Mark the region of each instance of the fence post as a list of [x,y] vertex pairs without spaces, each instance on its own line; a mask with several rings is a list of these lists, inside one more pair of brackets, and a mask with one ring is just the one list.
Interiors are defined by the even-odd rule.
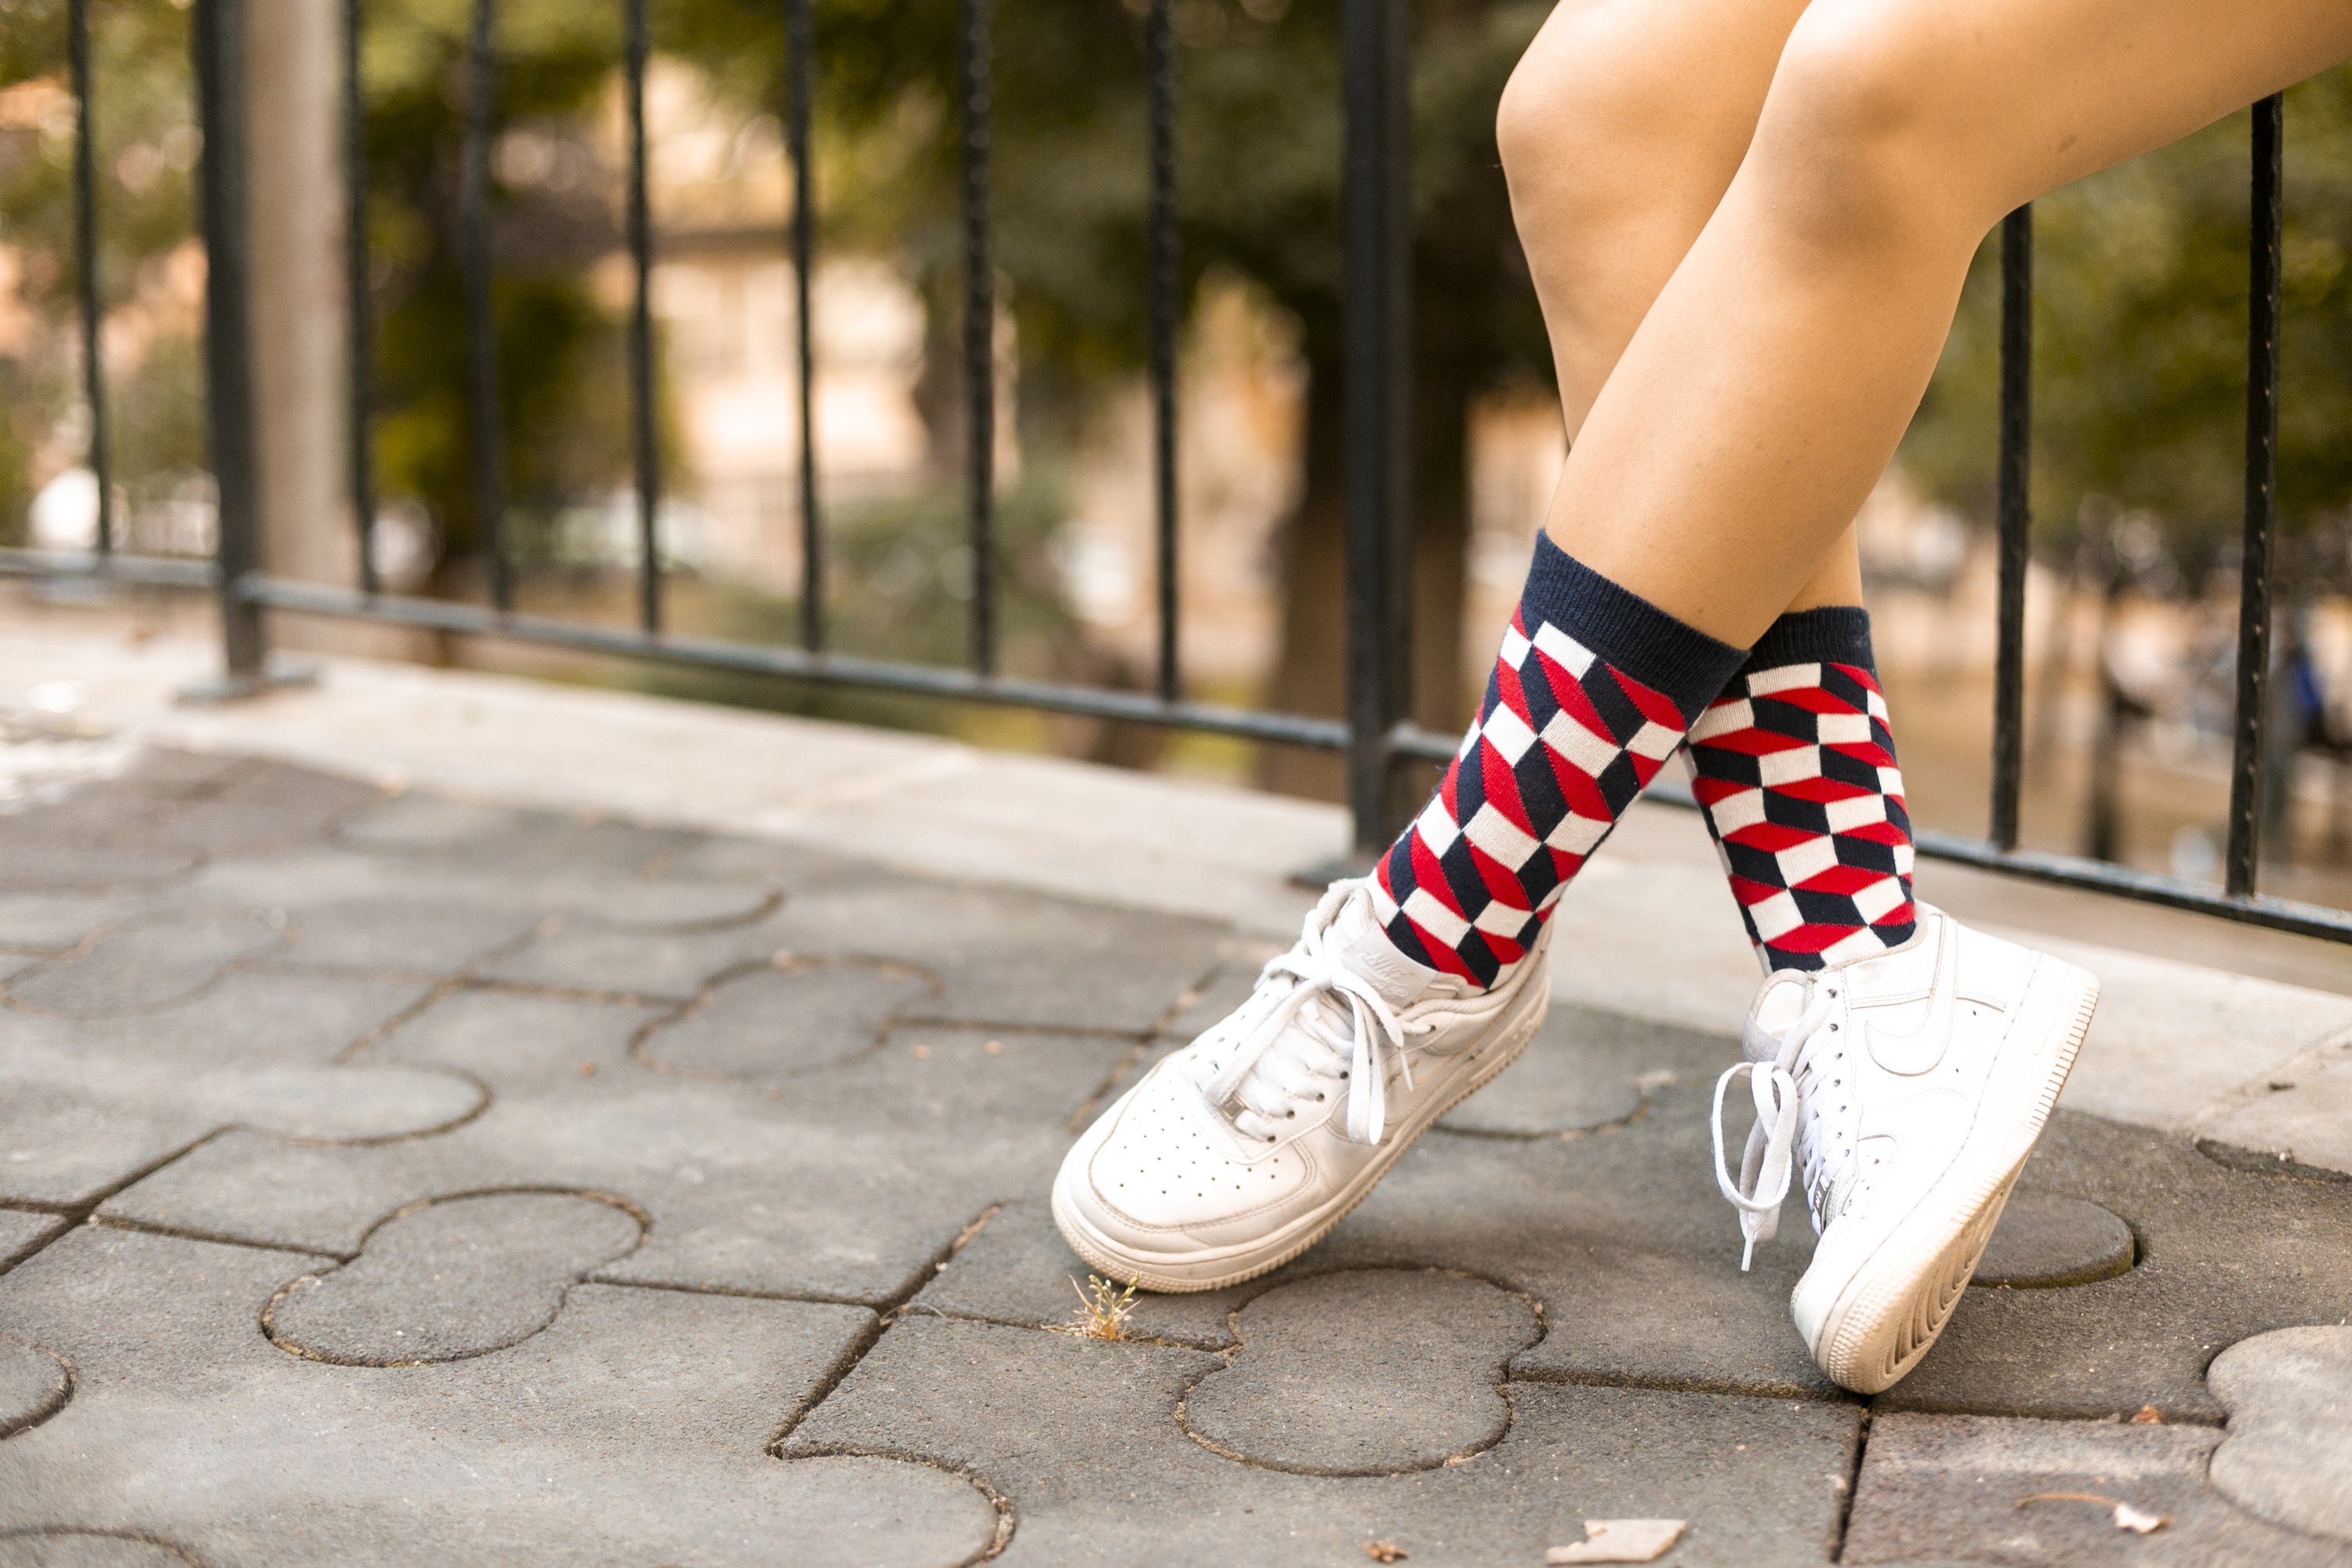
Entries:
[[2262,774],[2268,705],[2275,543],[2282,226],[2283,100],[2275,94],[2252,106],[2250,198],[2248,361],[2242,555],[2229,837],[2225,864],[2225,889],[2231,897],[2251,897],[2256,892],[2262,837]]
[[269,684],[267,634],[261,608],[240,593],[243,580],[261,568],[257,497],[258,469],[249,312],[247,208],[246,196],[245,26],[243,0],[195,0],[191,35],[201,137],[199,216],[206,254],[204,356],[210,456],[217,492],[216,555],[224,659],[222,675],[181,693],[184,700],[216,700],[246,696]]
[[2023,752],[2025,601],[2031,552],[2030,477],[2032,379],[2032,209],[2030,204],[2011,212],[2001,226],[2000,382],[1998,489],[1999,556],[1993,768],[1990,840],[2000,850],[2014,850],[2018,844]]
[[1345,430],[1347,563],[1348,783],[1355,848],[1360,853],[1379,853],[1401,826],[1391,732],[1405,718],[1410,663],[1409,562],[1411,288],[1409,0],[1345,0],[1342,39],[1344,88],[1343,208],[1346,357]]

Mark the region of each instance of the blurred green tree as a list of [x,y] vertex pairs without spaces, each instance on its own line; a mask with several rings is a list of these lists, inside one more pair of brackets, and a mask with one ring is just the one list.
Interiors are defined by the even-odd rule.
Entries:
[[[1268,700],[1307,712],[1340,710],[1342,426],[1339,0],[1178,0],[1179,186],[1188,289],[1211,267],[1250,278],[1297,320],[1308,372],[1305,494],[1282,543],[1284,647]],[[1067,5],[1013,0],[993,13],[992,233],[1021,335],[1024,423],[1050,444],[1073,441],[1104,376],[1139,367],[1147,347],[1148,137],[1139,4]],[[1451,726],[1465,704],[1460,623],[1467,526],[1466,439],[1471,400],[1506,379],[1549,377],[1545,339],[1512,230],[1491,127],[1503,79],[1548,7],[1534,0],[1435,0],[1421,6],[1414,48],[1416,710],[1426,721]],[[959,124],[954,103],[956,8],[937,0],[832,0],[818,10],[819,101],[841,153],[820,195],[833,242],[890,248],[905,257],[934,309],[927,402],[939,449],[952,459],[961,428],[957,385]],[[677,0],[669,44],[775,103],[781,85],[743,69],[741,42],[759,10],[734,0]],[[1290,786],[1334,793],[1339,776],[1331,759],[1283,757],[1272,776]]]
[[[137,364],[110,386],[114,480],[133,496],[169,489],[205,467],[202,388],[188,323],[178,316],[194,274],[173,270],[192,233],[192,171],[197,154],[185,11],[175,5],[97,8],[91,26],[92,72],[102,87],[93,97],[97,218],[102,238],[98,283],[104,307],[118,317],[123,340],[109,354]],[[79,282],[72,250],[72,172],[77,136],[74,102],[67,89],[67,16],[64,0],[13,0],[0,31],[0,240],[8,253],[15,304],[37,330],[17,331],[0,357],[0,542],[22,542],[38,464],[78,460],[86,432],[76,326]]]
[[[2247,310],[2248,115],[2242,111],[2172,146],[2057,192],[2036,205],[2035,387],[2032,501],[2038,542],[2063,560],[2118,514],[2137,513],[2157,529],[2172,581],[2193,592],[2220,566],[2232,566],[2242,521]],[[2343,547],[2347,506],[2352,503],[2352,67],[2326,73],[2287,93],[2279,500],[2284,528],[2302,538],[2301,564],[2335,586],[2352,584]],[[1977,259],[1953,335],[1900,460],[1933,494],[1979,520],[1990,517],[1998,388],[1999,246],[1990,239]]]
[[[591,269],[620,245],[617,191],[584,146],[611,85],[620,43],[617,6],[581,6],[560,0],[503,0],[496,15],[498,154],[493,157],[492,252],[497,271],[493,293],[507,493],[517,513],[516,545],[527,556],[539,540],[528,524],[582,497],[626,484],[630,447],[622,330],[617,314],[594,297]],[[472,493],[460,201],[467,73],[467,0],[402,0],[369,6],[362,62],[370,180],[370,241],[379,301],[376,448],[383,491],[421,499],[443,531],[448,557],[461,560],[475,549],[480,528]]]

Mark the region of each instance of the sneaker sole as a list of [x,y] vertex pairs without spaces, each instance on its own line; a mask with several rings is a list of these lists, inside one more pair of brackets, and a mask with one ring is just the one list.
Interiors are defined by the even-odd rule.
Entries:
[[[1815,1360],[1826,1375],[1843,1387],[1867,1395],[1885,1391],[1907,1374],[1937,1341],[1972,1275],[2025,1163],[2071,1071],[2098,1001],[2099,983],[2090,973],[2043,955],[2037,960],[2037,983],[2045,968],[2064,989],[2037,1050],[1997,1063],[1990,1092],[2026,1105],[2023,1120],[1996,1127],[1985,1140],[1964,1142],[1943,1183],[1862,1268],[1824,1319]],[[2044,1056],[2054,1035],[2055,1054]]]
[[1534,1002],[1522,1017],[1504,1023],[1499,1048],[1457,1093],[1427,1107],[1399,1129],[1371,1163],[1328,1203],[1259,1242],[1222,1249],[1204,1258],[1129,1253],[1093,1230],[1065,1196],[1065,1184],[1072,1178],[1068,1164],[1057,1174],[1052,1192],[1051,1212],[1066,1242],[1088,1265],[1114,1281],[1160,1293],[1195,1293],[1239,1284],[1283,1266],[1318,1242],[1356,1207],[1425,1130],[1495,1078],[1522,1054],[1547,1014],[1550,998],[1547,975],[1530,977]]

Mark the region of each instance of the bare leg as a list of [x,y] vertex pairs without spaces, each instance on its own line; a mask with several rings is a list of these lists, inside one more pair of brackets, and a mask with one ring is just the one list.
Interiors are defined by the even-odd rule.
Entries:
[[[2352,9],[2338,0],[2250,0],[2252,12],[2180,0],[1818,0],[1797,20],[1770,81],[1752,144],[1712,215],[1634,332],[1582,420],[1547,526],[1556,542],[1605,575],[1711,635],[1743,647],[1801,595],[1826,603],[1815,577],[1893,453],[1932,372],[1978,240],[2006,211],[2054,187],[2173,140],[2352,54]],[[1564,371],[1589,363],[1597,305],[1554,323]],[[1530,257],[1552,248],[1546,218],[1531,212]]]
[[[1497,135],[1520,233],[1550,338],[1566,428],[1571,441],[1633,333],[1716,209],[1748,151],[1785,43],[1807,0],[1561,0],[1515,70],[1497,113]],[[1861,604],[1860,569],[1851,533],[1825,557],[1788,608]]]

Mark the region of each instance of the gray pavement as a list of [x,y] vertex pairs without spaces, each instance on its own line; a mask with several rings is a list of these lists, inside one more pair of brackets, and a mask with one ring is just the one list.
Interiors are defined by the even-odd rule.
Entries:
[[[1560,1002],[1528,1058],[1439,1128],[1322,1247],[1246,1288],[1138,1302],[1123,1342],[1071,1332],[1084,1268],[1058,1240],[1041,1200],[1061,1151],[1094,1110],[1244,990],[1267,949],[1264,928],[992,882],[947,879],[811,845],[389,788],[244,755],[156,752],[0,818],[0,1563],[1348,1563],[1385,1542],[1414,1563],[1536,1564],[1597,1519],[1688,1520],[1666,1563],[2352,1563],[2352,1180],[2280,1152],[2258,1098],[2200,1134],[2061,1111],[1946,1339],[1909,1381],[1865,1404],[1822,1381],[1786,1318],[1809,1242],[1795,1213],[1748,1275],[1707,1164],[1707,1090],[1737,1046],[1667,1009],[1635,1015],[1591,992]],[[2332,1100],[2350,1066],[2330,1042],[2294,1069]],[[2116,1504],[2168,1521],[2145,1535],[2117,1524]]]

